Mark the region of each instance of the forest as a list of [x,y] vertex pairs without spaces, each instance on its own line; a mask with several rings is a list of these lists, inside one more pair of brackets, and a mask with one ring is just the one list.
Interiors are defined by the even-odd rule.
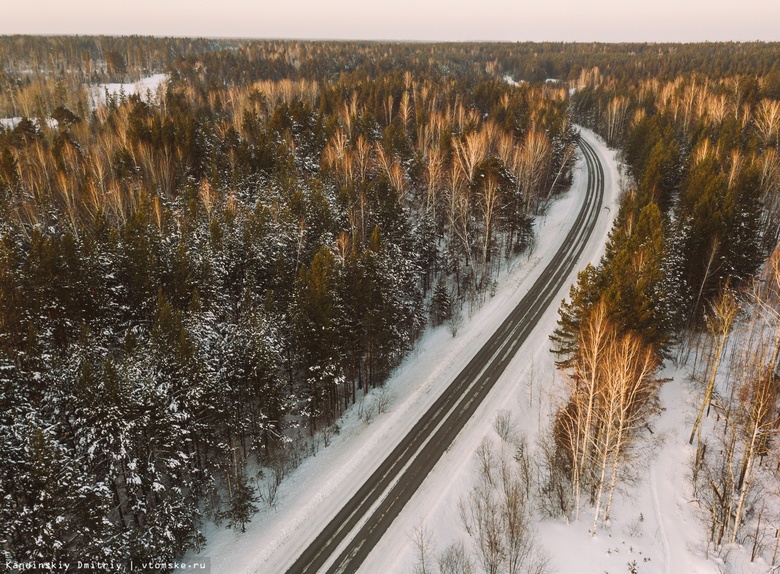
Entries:
[[[5,38],[0,42],[4,72],[2,113],[19,121],[0,132],[0,222],[0,355],[2,378],[2,457],[0,514],[2,549],[9,562],[27,559],[172,559],[204,542],[199,528],[206,517],[242,530],[259,504],[273,504],[278,481],[311,451],[313,434],[338,432],[336,419],[367,390],[381,385],[427,325],[451,321],[455,332],[463,310],[486,296],[503,261],[525,250],[532,241],[532,219],[568,181],[575,138],[564,87],[540,85],[513,87],[494,74],[495,64],[459,57],[462,48],[366,45],[265,43],[239,44],[139,38]],[[161,71],[170,76],[153,94],[107,94],[93,105],[86,82],[122,81]]]
[[[0,37],[0,195],[0,459],[0,548],[7,563],[28,560],[174,559],[203,544],[202,524],[208,519],[242,531],[260,505],[272,505],[283,477],[338,430],[339,417],[368,390],[380,387],[428,327],[446,323],[454,337],[467,312],[489,297],[502,266],[534,247],[534,221],[570,183],[579,125],[590,127],[621,153],[630,178],[603,260],[581,271],[552,337],[570,391],[539,450],[538,499],[549,515],[576,517],[584,504],[595,508],[594,531],[608,521],[615,487],[625,477],[657,414],[663,362],[696,359],[702,407],[690,438],[699,445],[691,473],[709,517],[712,545],[751,540],[759,553],[769,528],[759,489],[777,479],[763,461],[776,450],[771,437],[779,419],[777,374],[780,213],[780,62],[777,44],[426,44],[216,40],[137,37],[13,37]],[[109,92],[105,84],[130,82],[161,73],[167,79],[144,93]],[[726,347],[736,356],[727,394],[715,378]]]
[[778,241],[780,237],[777,202],[780,185],[780,95],[777,91],[777,70],[758,67],[748,74],[683,73],[669,79],[632,72],[603,74],[596,69],[582,71],[571,99],[572,120],[597,130],[609,145],[620,150],[630,179],[602,261],[583,270],[559,312],[558,328],[552,336],[559,365],[567,379],[569,398],[556,415],[543,448],[545,460],[541,489],[549,513],[577,516],[583,503],[594,509],[593,532],[609,523],[613,495],[622,480],[636,479],[638,458],[648,449],[654,420],[660,414],[659,391],[665,381],[660,375],[664,362],[689,368],[697,404],[688,441],[696,448],[688,476],[706,524],[707,551],[724,558],[735,544],[747,548],[751,562],[760,556],[774,567],[777,559],[777,506],[767,498],[777,487],[775,431],[780,420],[778,385]]

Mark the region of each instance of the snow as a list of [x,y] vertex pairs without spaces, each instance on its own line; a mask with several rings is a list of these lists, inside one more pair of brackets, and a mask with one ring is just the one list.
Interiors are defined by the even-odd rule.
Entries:
[[[390,398],[385,412],[373,415],[367,424],[354,406],[340,422],[340,434],[331,437],[331,444],[306,460],[280,483],[275,507],[262,506],[242,533],[211,524],[203,531],[209,541],[199,554],[185,557],[210,556],[213,574],[284,572],[405,435],[529,289],[555,253],[580,209],[588,179],[580,156],[571,189],[551,206],[546,216],[537,221],[537,246],[530,257],[521,257],[503,273],[495,295],[474,311],[453,339],[445,327],[429,330],[384,387]],[[617,493],[611,526],[591,536],[592,514],[583,511],[577,524],[548,519],[537,525],[539,541],[551,558],[553,572],[626,572],[628,563],[635,559],[640,573],[715,572],[714,563],[696,557],[704,552],[691,552],[703,538],[682,484],[690,456],[686,440],[675,434],[676,429],[689,428],[683,423],[691,401],[679,397],[688,391],[684,383],[668,383],[661,397],[668,409],[657,423],[656,451],[646,472],[622,494]],[[422,525],[434,534],[438,551],[460,538],[468,545],[457,515],[457,504],[471,488],[475,474],[474,452],[486,435],[499,442],[492,425],[498,410],[510,410],[533,448],[536,435],[548,425],[548,414],[562,398],[562,379],[554,367],[548,336],[557,322],[557,304],[550,307],[481,406],[361,567],[361,572],[412,572],[414,564],[413,532]],[[582,135],[592,145],[605,167],[605,205],[590,241],[569,281],[587,262],[597,263],[602,256],[619,198],[621,180],[615,156],[592,132],[583,128]],[[361,411],[377,401],[377,393],[368,397]],[[557,301],[568,295],[568,284],[558,293]]]
[[115,83],[101,84],[94,86],[90,86],[90,103],[93,109],[97,107],[100,103],[105,103],[106,99],[106,92],[118,96],[122,91],[127,96],[137,94],[144,97],[150,90],[152,94],[156,94],[161,85],[168,81],[169,74],[160,73],[140,79],[137,83]]
[[[115,83],[101,84],[89,86],[91,109],[95,109],[100,104],[106,102],[106,92],[112,95],[118,95],[123,91],[126,97],[135,94],[139,94],[143,99],[149,90],[154,96],[160,87],[168,80],[169,74],[160,73],[140,79],[137,83]],[[22,120],[22,117],[8,117],[4,118],[0,118],[0,125],[7,129],[14,129],[18,123]],[[46,118],[46,122],[51,129],[56,128],[58,124],[57,120],[50,118]],[[32,120],[37,123],[37,119]]]
[[[678,369],[668,366],[661,376],[671,379],[661,391],[662,415],[652,424],[653,432],[648,448],[637,465],[636,480],[626,485],[616,494],[610,523],[592,533],[593,513],[585,507],[576,522],[567,523],[561,519],[544,519],[535,524],[537,544],[549,558],[550,572],[577,573],[627,572],[633,562],[641,574],[705,574],[721,572],[724,563],[718,559],[707,559],[706,533],[697,516],[698,510],[689,481],[692,450],[687,441],[696,401],[691,391],[687,366]],[[510,410],[533,448],[536,436],[548,426],[550,414],[563,398],[563,380],[555,369],[547,335],[553,330],[557,317],[555,308],[550,308],[527,343],[514,359],[492,392],[362,566],[360,572],[413,572],[417,548],[412,540],[416,528],[423,527],[434,534],[434,549],[440,551],[453,542],[461,541],[469,548],[469,541],[460,524],[457,509],[459,501],[465,498],[476,480],[475,450],[485,436],[491,438],[494,444],[501,443],[492,425],[500,409]],[[591,133],[584,129],[582,133],[593,146],[605,167],[606,185],[606,204],[613,215],[616,211],[620,179],[614,155]],[[612,216],[602,218],[579,267],[589,261],[596,263],[602,254]],[[739,572],[764,572],[758,564],[748,565],[741,555],[731,560],[741,562]],[[551,239],[552,231],[544,228],[540,245]],[[574,196],[584,183],[575,177]]]
[[8,118],[0,118],[0,125],[7,129],[14,129],[19,122],[21,121],[22,117],[12,117]]
[[[547,520],[540,523],[538,530],[540,541],[550,552],[552,570],[558,572],[627,572],[629,563],[635,561],[639,573],[646,574],[714,574],[720,572],[715,561],[706,560],[706,534],[696,515],[697,508],[688,479],[693,449],[688,445],[686,433],[690,432],[693,404],[686,370],[667,367],[662,376],[669,379],[661,390],[662,415],[651,424],[653,434],[649,452],[638,471],[637,482],[624,486],[621,492],[617,493],[609,525],[592,535],[592,512],[582,512],[579,521],[568,525],[559,520]],[[566,548],[567,552],[554,552],[555,548]]]
[[524,80],[516,81],[509,75],[505,75],[503,78],[506,83],[512,86],[517,87],[521,86],[522,84],[526,83]]
[[[15,128],[23,118],[18,116],[16,117],[12,117],[0,118],[0,125],[7,129],[11,130]],[[58,125],[58,121],[52,118],[47,118],[46,121],[47,125],[51,128],[56,128]],[[39,124],[37,119],[31,119],[35,124]]]

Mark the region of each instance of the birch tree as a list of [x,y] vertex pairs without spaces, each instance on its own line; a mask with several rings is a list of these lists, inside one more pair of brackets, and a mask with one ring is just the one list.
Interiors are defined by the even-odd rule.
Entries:
[[707,318],[707,326],[714,345],[713,355],[709,367],[703,400],[695,419],[689,440],[689,444],[693,444],[694,437],[700,426],[705,410],[709,411],[708,407],[710,403],[715,385],[718,369],[727,339],[729,333],[740,308],[739,304],[733,292],[726,288],[712,305],[711,313]]

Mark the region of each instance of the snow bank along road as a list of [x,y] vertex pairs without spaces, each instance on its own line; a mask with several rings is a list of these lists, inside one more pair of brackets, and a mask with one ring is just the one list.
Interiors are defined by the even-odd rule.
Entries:
[[559,250],[525,296],[490,338],[380,466],[288,570],[288,574],[312,573],[327,569],[327,573],[352,573],[356,571],[489,392],[570,275],[588,242],[601,210],[604,191],[604,171],[599,159],[591,146],[581,138],[579,144],[586,161],[588,176],[586,198],[582,208]]

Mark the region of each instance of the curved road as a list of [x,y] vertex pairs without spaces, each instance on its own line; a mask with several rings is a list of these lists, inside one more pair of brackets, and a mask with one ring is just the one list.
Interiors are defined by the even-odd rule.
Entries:
[[355,527],[362,523],[327,572],[332,573],[355,573],[359,567],[492,388],[572,272],[589,239],[601,210],[604,190],[604,172],[600,162],[591,146],[580,137],[579,145],[585,157],[588,173],[587,193],[582,209],[558,251],[529,291],[496,331],[380,466],[290,568],[286,574],[318,573],[325,566]]

